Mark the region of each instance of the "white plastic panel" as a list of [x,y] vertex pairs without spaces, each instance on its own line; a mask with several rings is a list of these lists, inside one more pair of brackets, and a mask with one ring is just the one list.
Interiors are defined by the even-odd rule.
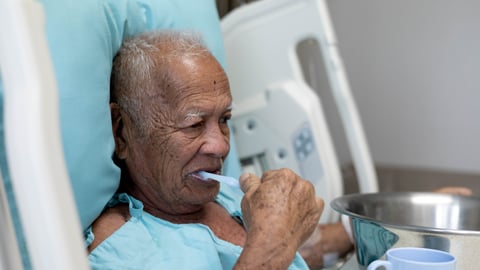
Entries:
[[[228,74],[235,104],[233,122],[243,121],[246,116],[254,118],[257,113],[265,114],[261,108],[270,106],[268,98],[272,86],[289,80],[297,84],[288,88],[305,88],[304,86],[298,87],[299,82],[305,82],[305,75],[296,50],[299,44],[306,40],[317,40],[322,55],[323,62],[335,101],[341,117],[359,180],[360,192],[374,192],[378,190],[376,175],[359,116],[349,86],[337,46],[327,7],[323,0],[261,0],[237,8],[223,18],[222,23],[225,44]],[[248,140],[241,138],[246,134],[241,134],[236,130],[235,137],[243,159],[250,157],[254,153],[242,153],[245,149],[255,147],[257,152],[265,161],[259,162],[269,164],[269,157],[264,155],[265,150],[278,134],[282,132],[292,136],[297,132],[295,128],[290,129],[283,125],[287,122],[283,116],[285,112],[293,122],[300,126],[308,119],[308,126],[316,130],[315,137],[317,152],[321,153],[318,168],[323,173],[326,180],[320,192],[324,194],[333,190],[333,194],[324,196],[329,204],[328,198],[341,195],[343,190],[335,186],[343,185],[338,164],[321,106],[319,101],[316,110],[305,110],[299,115],[293,115],[289,101],[283,101],[270,113],[272,117],[263,119],[262,125],[266,128],[275,125],[282,127]],[[307,95],[292,102],[304,102],[300,107],[308,108],[311,97]],[[307,91],[284,91],[291,99],[298,95],[304,95]],[[302,174],[301,170],[293,160],[290,164],[285,161],[285,167],[296,168],[297,172]],[[332,220],[328,213],[323,221]],[[314,74],[315,69],[308,71]],[[313,100],[318,101],[319,96]],[[287,139],[284,144],[289,144]]]
[[[259,174],[268,169],[274,169],[288,167],[313,183],[316,188],[317,195],[323,198],[327,203],[344,192],[340,173],[332,143],[328,134],[328,128],[321,112],[321,105],[318,98],[309,86],[301,81],[284,81],[268,86],[264,92],[264,103],[260,106],[256,106],[247,111],[239,112],[234,111],[233,125],[234,135],[239,146],[238,153],[242,161],[242,165],[260,163],[252,172]],[[339,215],[326,206],[320,222],[326,222],[336,220]]]

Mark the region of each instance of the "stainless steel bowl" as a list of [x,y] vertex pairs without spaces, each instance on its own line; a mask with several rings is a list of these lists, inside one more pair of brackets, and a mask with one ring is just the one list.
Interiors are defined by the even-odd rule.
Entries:
[[457,270],[463,270],[480,269],[479,261],[480,243],[480,198],[435,193],[405,192],[386,192],[384,193],[360,194],[347,195],[334,199],[331,203],[331,207],[335,210],[350,217],[350,222],[354,238],[355,250],[360,269],[365,269],[368,264],[376,259],[383,258],[386,251],[391,248],[400,247],[424,247],[442,250],[452,253],[457,259]]

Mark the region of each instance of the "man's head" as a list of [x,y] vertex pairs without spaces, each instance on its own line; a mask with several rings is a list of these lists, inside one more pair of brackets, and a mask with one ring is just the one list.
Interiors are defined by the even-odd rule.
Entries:
[[222,163],[229,151],[229,131],[227,123],[231,115],[231,106],[232,100],[226,75],[217,61],[194,35],[175,32],[156,32],[143,34],[125,42],[114,60],[111,82],[111,100],[112,124],[116,147],[115,148],[116,157],[124,162],[130,178],[129,189],[133,194],[144,202],[146,208],[158,208],[173,215],[195,211],[195,207],[214,199],[219,189],[218,183],[201,181],[195,173],[200,170],[220,172]]

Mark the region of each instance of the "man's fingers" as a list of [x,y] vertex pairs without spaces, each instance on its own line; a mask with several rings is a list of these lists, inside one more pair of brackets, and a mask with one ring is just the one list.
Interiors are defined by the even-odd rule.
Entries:
[[318,208],[319,206],[320,212],[323,212],[324,206],[325,203],[323,199],[319,197],[316,197],[316,201]]
[[444,187],[434,190],[434,192],[451,194],[456,195],[471,196],[473,192],[472,191],[471,189],[465,187],[449,186],[448,187]]
[[253,174],[247,173],[245,173],[241,175],[239,179],[241,189],[245,194],[250,190],[256,190],[261,183],[260,179]]

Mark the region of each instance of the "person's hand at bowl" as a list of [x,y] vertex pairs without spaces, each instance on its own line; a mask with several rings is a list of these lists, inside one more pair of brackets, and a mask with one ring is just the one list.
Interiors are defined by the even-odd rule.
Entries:
[[310,269],[321,269],[336,262],[337,258],[340,258],[344,256],[353,249],[353,245],[341,221],[336,223],[326,224],[318,224],[315,230],[309,239],[300,247],[299,252],[307,263]]
[[439,188],[435,190],[433,192],[450,194],[454,195],[471,196],[473,193],[471,189],[465,187],[451,186],[447,186],[445,187]]

